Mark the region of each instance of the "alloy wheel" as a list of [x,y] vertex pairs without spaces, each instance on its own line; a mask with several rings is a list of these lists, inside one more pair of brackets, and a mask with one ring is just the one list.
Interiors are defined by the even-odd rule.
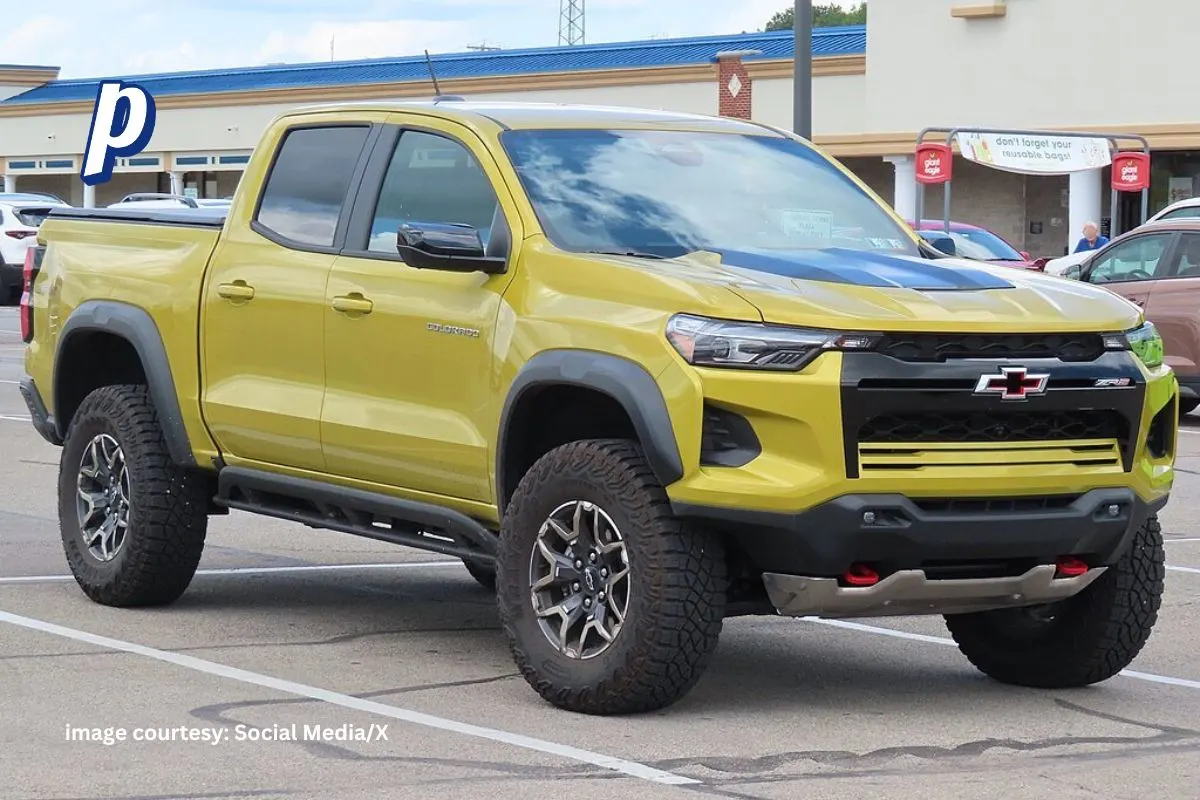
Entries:
[[562,654],[572,659],[590,659],[600,655],[612,645],[624,625],[630,601],[629,558],[626,544],[616,524],[604,510],[592,503],[578,500],[565,503],[554,510],[540,528],[531,557],[529,582],[532,602],[541,629],[550,643]]
[[92,557],[101,562],[108,562],[116,557],[125,541],[128,525],[130,488],[129,475],[123,451],[118,442],[110,434],[99,434],[93,438],[84,450],[78,471],[76,504],[79,525],[83,541]]

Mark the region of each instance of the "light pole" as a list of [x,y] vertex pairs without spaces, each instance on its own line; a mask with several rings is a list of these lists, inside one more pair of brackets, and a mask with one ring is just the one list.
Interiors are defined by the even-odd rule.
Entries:
[[794,5],[795,64],[794,71],[794,133],[811,140],[812,131],[812,0],[795,0]]

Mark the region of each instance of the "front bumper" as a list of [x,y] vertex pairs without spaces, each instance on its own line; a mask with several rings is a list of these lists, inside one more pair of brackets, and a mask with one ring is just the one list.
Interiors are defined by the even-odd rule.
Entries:
[[19,389],[29,411],[33,427],[48,443],[60,447],[64,442],[59,434],[55,420],[48,412],[40,393],[33,379],[27,376],[20,381]]
[[1138,528],[1167,502],[1166,496],[1148,504],[1129,488],[1094,489],[1076,496],[920,500],[896,494],[847,494],[800,513],[788,514],[676,504],[675,512],[714,529],[728,531],[757,571],[834,578],[844,574],[855,564],[867,564],[882,576],[906,570],[964,576],[996,570],[1023,571],[1036,565],[1053,564],[1059,556],[1074,556],[1093,566],[1111,565],[1120,557]]
[[[1167,503],[1168,495],[1148,503],[1129,488],[1094,489],[1076,496],[920,500],[900,495],[844,495],[802,513],[782,514],[675,504],[676,513],[713,529],[725,531],[763,581],[770,604],[782,615],[840,617],[957,613],[1054,602],[1079,593],[1125,553],[1141,525]],[[845,586],[840,578],[860,564],[878,573],[881,581],[870,587]],[[1065,555],[1081,560],[1092,569],[1078,577],[1056,577],[1056,561]]]

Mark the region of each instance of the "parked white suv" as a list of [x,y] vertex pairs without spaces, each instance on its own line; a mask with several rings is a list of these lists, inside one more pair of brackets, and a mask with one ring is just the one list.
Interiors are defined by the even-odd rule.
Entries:
[[63,201],[48,195],[13,193],[0,193],[0,305],[18,301],[22,289],[24,264],[26,252],[36,241],[38,229],[53,208],[67,206]]
[[1200,198],[1188,198],[1169,205],[1150,217],[1146,222],[1153,222],[1162,219],[1172,219],[1200,217]]

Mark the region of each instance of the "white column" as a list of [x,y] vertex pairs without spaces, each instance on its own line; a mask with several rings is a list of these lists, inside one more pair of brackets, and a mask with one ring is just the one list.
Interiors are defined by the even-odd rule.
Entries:
[[15,193],[17,184],[17,176],[6,174],[4,176],[4,193]]
[[1099,226],[1101,222],[1102,202],[1102,170],[1096,169],[1082,172],[1071,173],[1069,177],[1069,203],[1067,239],[1068,253],[1073,251],[1082,235],[1082,228],[1086,222],[1093,221]]
[[170,194],[183,195],[183,172],[174,171],[169,173],[170,177]]
[[96,208],[96,189],[94,185],[89,185],[85,184],[84,189],[83,208]]
[[899,216],[907,220],[915,222],[917,190],[915,180],[915,159],[911,156],[890,156],[883,159],[894,166],[894,196],[893,207]]

